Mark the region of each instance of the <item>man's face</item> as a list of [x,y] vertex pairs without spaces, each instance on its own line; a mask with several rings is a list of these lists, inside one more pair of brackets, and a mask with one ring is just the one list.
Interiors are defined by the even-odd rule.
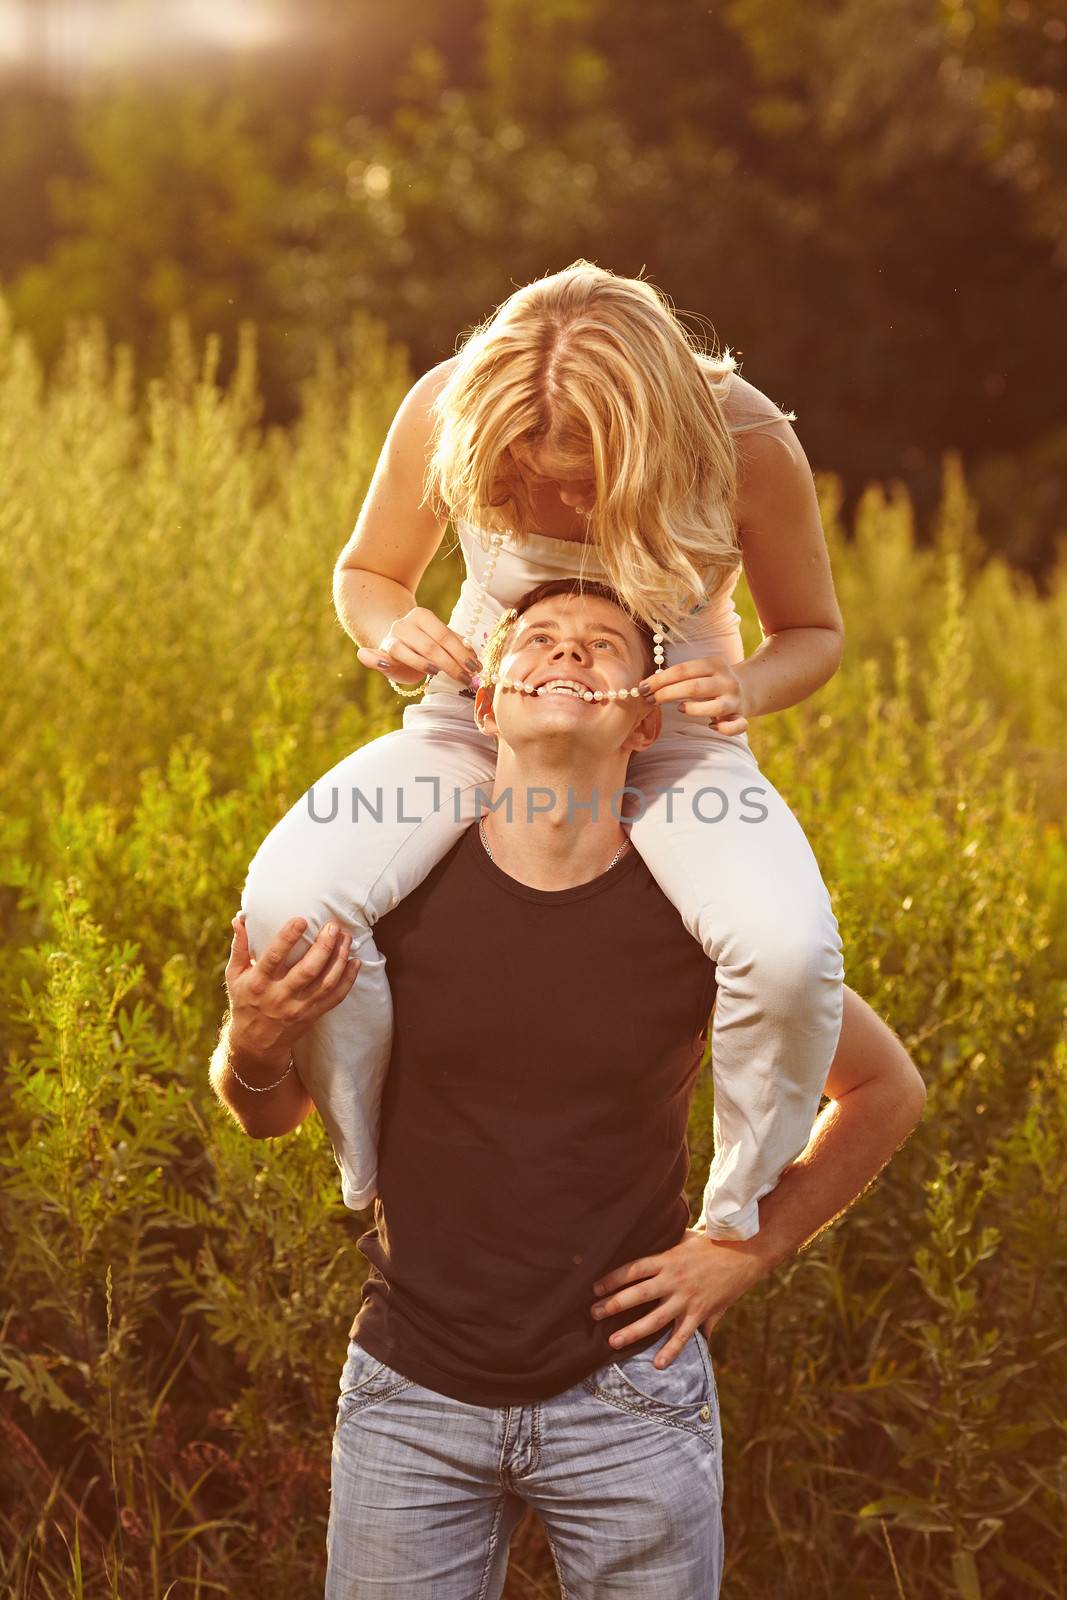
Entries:
[[535,739],[563,740],[589,753],[645,748],[659,736],[661,711],[639,697],[599,701],[582,699],[582,689],[606,691],[630,688],[648,673],[645,642],[639,630],[618,606],[601,597],[558,594],[529,607],[514,624],[498,675],[547,690],[544,694],[529,694],[488,686],[479,688],[475,708],[481,731],[494,735],[513,748]]

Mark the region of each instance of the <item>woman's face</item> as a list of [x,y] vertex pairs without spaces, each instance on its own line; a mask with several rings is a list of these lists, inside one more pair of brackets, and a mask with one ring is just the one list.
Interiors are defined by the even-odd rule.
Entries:
[[555,491],[563,504],[582,513],[591,509],[595,499],[595,483],[591,462],[583,464],[561,461],[542,447],[532,450],[513,449],[512,453],[517,466],[529,483],[532,493]]

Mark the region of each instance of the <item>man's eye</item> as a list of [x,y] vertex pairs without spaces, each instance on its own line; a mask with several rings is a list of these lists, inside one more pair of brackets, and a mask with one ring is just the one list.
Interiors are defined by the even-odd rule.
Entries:
[[[529,643],[535,643],[541,640],[551,638],[547,633],[541,632],[529,636]],[[593,644],[603,643],[613,650],[616,648],[613,640],[603,638],[592,641]]]

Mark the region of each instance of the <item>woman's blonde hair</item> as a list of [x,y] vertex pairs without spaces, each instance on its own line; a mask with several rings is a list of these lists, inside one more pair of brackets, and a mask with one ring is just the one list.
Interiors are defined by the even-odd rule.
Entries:
[[545,447],[563,462],[587,473],[591,455],[597,496],[588,519],[589,535],[611,584],[631,610],[650,624],[661,622],[668,638],[686,638],[685,619],[734,573],[741,556],[732,511],[737,489],[737,455],[716,388],[737,365],[731,353],[710,357],[677,318],[665,294],[641,278],[624,278],[583,259],[519,288],[462,341],[455,366],[435,398],[424,496],[441,516],[461,517],[482,529],[524,536],[537,531],[532,495],[512,450]]

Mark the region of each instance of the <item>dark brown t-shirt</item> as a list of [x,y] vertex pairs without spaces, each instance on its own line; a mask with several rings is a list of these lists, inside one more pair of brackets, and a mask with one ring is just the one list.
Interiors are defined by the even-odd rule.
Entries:
[[[715,969],[633,846],[615,866],[587,883],[554,892],[525,886],[491,862],[473,825],[419,886],[375,925],[394,999],[394,1045],[382,1103],[375,1224],[357,1243],[371,1265],[351,1333],[368,1352],[419,1384],[470,1404],[497,1406],[551,1398],[615,1357],[608,1335],[645,1315],[655,1302],[594,1322],[592,1285],[604,1272],[678,1244],[687,1228],[688,1114],[715,994]],[[624,1348],[626,1355],[654,1344],[663,1330]]]

